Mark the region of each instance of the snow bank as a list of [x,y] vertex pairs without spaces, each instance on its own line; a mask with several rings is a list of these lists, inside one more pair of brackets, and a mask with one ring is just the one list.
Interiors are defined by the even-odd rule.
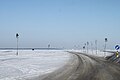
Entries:
[[61,67],[65,64],[67,63],[70,58],[71,55],[66,52],[59,50],[39,50],[35,51],[25,50],[21,50],[20,49],[19,54],[20,55],[16,56],[16,51],[12,50],[1,50],[0,53],[0,80],[23,80],[28,78],[37,76],[49,73],[54,71]]
[[[89,51],[85,50],[67,50],[69,51],[80,52],[84,54],[93,55],[99,57],[104,57],[114,54],[109,52],[104,52],[99,50],[95,51],[97,50],[87,50]],[[114,50],[110,50],[108,51],[112,51]]]

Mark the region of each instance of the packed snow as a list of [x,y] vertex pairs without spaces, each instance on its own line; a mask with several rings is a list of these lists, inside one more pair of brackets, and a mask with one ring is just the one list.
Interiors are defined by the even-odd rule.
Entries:
[[39,50],[35,51],[29,50],[21,50],[20,49],[19,54],[17,57],[16,52],[15,50],[1,50],[0,53],[0,80],[19,80],[17,79],[21,80],[28,79],[34,77],[35,77],[49,73],[50,73],[58,69],[64,65],[69,61],[71,55],[66,52],[65,52],[61,50]]

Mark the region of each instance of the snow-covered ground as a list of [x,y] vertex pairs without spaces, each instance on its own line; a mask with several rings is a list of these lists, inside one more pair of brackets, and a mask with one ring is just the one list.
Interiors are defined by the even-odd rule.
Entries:
[[[104,57],[114,54],[109,52],[104,52],[99,50],[95,51],[97,50],[87,50],[89,51],[85,50],[69,50],[67,51],[80,52],[84,54],[93,55],[99,57]],[[114,50],[106,50],[109,51],[116,51]]]
[[88,50],[88,52],[85,50],[34,50],[36,51],[28,50],[21,50],[20,49],[19,54],[17,57],[16,52],[15,50],[0,50],[0,80],[24,80],[32,78],[39,76],[41,76],[45,74],[50,73],[60,68],[69,62],[69,61],[72,56],[72,55],[64,51],[82,52],[83,54],[87,54],[101,57],[105,57],[112,54],[113,53],[103,52],[99,50],[98,50],[96,54],[96,50]]
[[18,79],[20,80],[29,79],[33,77],[35,77],[49,73],[54,71],[66,64],[69,60],[71,55],[66,52],[59,50],[39,50],[35,51],[29,50],[21,50],[20,49],[19,54],[17,57],[16,52],[15,50],[0,50],[0,80],[18,80]]

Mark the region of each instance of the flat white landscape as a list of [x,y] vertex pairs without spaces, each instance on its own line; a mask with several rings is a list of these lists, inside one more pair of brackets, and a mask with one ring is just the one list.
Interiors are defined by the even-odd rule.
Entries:
[[104,52],[98,50],[96,54],[96,51],[94,50],[88,50],[88,53],[84,52],[86,51],[80,50],[34,50],[36,51],[28,50],[19,50],[19,54],[17,57],[16,52],[16,50],[0,50],[0,80],[24,80],[29,79],[40,76],[44,75],[48,73],[55,72],[53,71],[57,70],[62,67],[69,62],[70,59],[74,57],[69,53],[65,51],[79,52],[84,54],[95,55],[93,56],[104,57],[112,54],[112,53],[105,52],[107,53],[104,54]]
[[59,50],[34,50],[36,51],[28,50],[21,50],[20,49],[19,54],[17,57],[16,52],[15,50],[0,50],[0,80],[19,80],[17,79],[22,80],[29,79],[33,77],[35,77],[49,73],[50,73],[58,69],[66,64],[69,60],[71,55],[66,52]]

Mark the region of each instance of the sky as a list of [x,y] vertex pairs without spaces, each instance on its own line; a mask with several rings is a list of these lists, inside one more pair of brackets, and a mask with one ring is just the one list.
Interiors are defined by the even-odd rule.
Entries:
[[105,42],[105,38],[108,38],[107,47],[109,49],[114,49],[115,44],[120,44],[120,39],[119,35],[120,29],[120,0],[0,0],[0,48],[6,48],[16,47],[16,39],[15,34],[19,32],[19,47],[36,47],[40,48],[47,47],[48,43],[49,45],[50,43],[51,47],[64,48],[82,48],[86,42],[89,42],[89,48],[92,43],[94,48],[95,43],[95,40],[97,40],[98,48],[103,49]]

